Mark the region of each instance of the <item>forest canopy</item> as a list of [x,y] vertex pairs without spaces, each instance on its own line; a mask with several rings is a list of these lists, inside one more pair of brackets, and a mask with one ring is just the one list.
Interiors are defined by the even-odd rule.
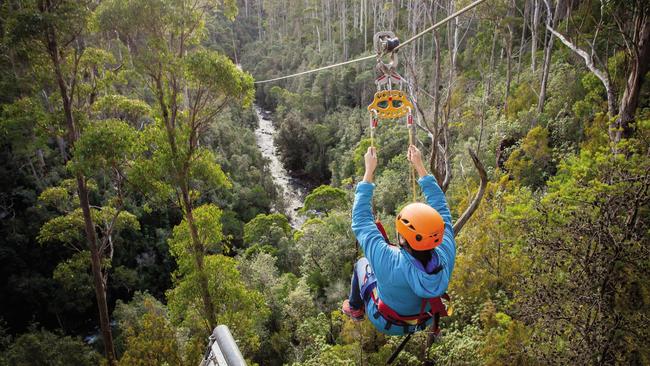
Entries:
[[[373,211],[394,241],[394,216],[414,198],[406,152],[410,139],[423,153],[427,169],[445,193],[451,211],[457,245],[455,267],[448,289],[451,312],[442,320],[440,337],[425,331],[414,334],[395,362],[400,365],[650,364],[650,52],[650,3],[643,1],[488,0],[399,49],[397,72],[409,82],[403,89],[414,103],[412,136],[404,119],[380,120],[372,135],[367,107],[377,90],[375,58],[269,83],[259,82],[375,54],[373,35],[390,30],[404,41],[468,5],[470,1],[366,0],[83,0],[6,0],[0,8],[0,365],[199,365],[214,326],[228,325],[247,363],[261,365],[383,365],[402,339],[379,333],[368,320],[354,323],[341,311],[355,260],[363,255],[350,226],[355,187],[364,177],[364,155],[371,144],[379,151]],[[260,130],[260,119],[272,120],[272,135]],[[272,139],[274,149],[263,148],[262,138]],[[303,201],[300,209],[292,210],[290,200]]]

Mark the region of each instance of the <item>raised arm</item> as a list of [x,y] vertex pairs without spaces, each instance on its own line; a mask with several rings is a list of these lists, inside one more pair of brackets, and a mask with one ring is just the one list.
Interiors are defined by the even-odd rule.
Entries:
[[456,249],[451,214],[444,194],[433,176],[427,174],[421,159],[421,153],[414,145],[410,145],[408,152],[408,158],[415,168],[420,178],[418,182],[423,192],[428,204],[436,210],[442,217],[445,223],[445,228],[443,242],[436,249],[441,258],[442,262],[448,266],[450,276],[453,269],[455,261]]
[[427,203],[437,211],[439,212],[445,222],[445,226],[451,226],[451,214],[444,194],[433,177],[428,175],[423,163],[421,153],[415,145],[410,145],[408,149],[407,157],[417,172],[419,179],[418,183],[419,183],[425,196]]
[[371,209],[371,204],[373,192],[375,187],[373,183],[374,177],[374,173],[377,163],[377,157],[375,147],[370,147],[364,157],[365,163],[365,169],[364,180],[357,185],[352,213],[352,229],[358,241],[370,263],[374,266],[377,261],[386,259],[388,247],[381,233],[377,227]]
[[427,204],[434,208],[442,217],[445,223],[445,227],[452,227],[451,213],[447,203],[445,195],[437,183],[434,177],[430,175],[425,175],[420,177],[418,182],[424,194]]
[[371,211],[371,202],[374,189],[374,184],[364,181],[357,184],[352,214],[352,229],[358,241],[370,263],[374,265],[376,261],[383,257],[382,253],[387,249],[387,245],[381,233],[377,227]]

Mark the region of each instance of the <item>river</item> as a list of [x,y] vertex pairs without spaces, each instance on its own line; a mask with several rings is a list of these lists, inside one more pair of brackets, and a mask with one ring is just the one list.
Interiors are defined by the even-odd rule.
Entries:
[[270,113],[262,110],[257,106],[254,107],[258,118],[258,127],[255,131],[257,144],[264,158],[268,159],[270,163],[269,168],[274,182],[281,190],[280,194],[282,198],[281,203],[285,207],[278,207],[279,211],[285,210],[293,228],[300,228],[307,218],[297,211],[302,207],[307,190],[298,179],[291,177],[289,173],[284,167],[279,158],[279,154],[274,143],[275,126],[269,117]]

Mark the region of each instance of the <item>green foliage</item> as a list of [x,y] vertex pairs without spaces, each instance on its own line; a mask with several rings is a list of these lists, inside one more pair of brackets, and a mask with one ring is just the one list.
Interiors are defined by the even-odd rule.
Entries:
[[92,366],[99,364],[101,360],[100,355],[85,344],[81,339],[57,334],[42,329],[40,330],[33,329],[29,332],[18,337],[8,348],[3,357],[7,365],[24,366],[65,366],[69,365]]
[[469,299],[476,299],[481,302],[485,299],[492,298],[502,291],[511,294],[518,290],[518,279],[525,271],[527,264],[522,254],[524,243],[521,238],[526,232],[525,226],[514,225],[536,216],[532,194],[529,189],[518,187],[506,177],[502,177],[499,183],[488,183],[484,200],[472,217],[472,224],[463,229],[457,238],[459,244],[454,279],[450,285],[451,289]]
[[[199,239],[203,246],[202,250],[207,252],[218,253],[226,250],[222,246],[223,235],[221,229],[221,216],[222,212],[217,206],[209,204],[198,207],[193,210],[193,218]],[[186,218],[181,223],[174,228],[172,236],[169,240],[170,251],[177,260],[179,264],[181,272],[187,272],[191,270],[196,270],[194,261],[190,254],[198,250],[194,246],[191,236],[191,230]]]
[[[226,324],[241,343],[239,344],[244,354],[250,354],[258,349],[261,341],[260,332],[263,323],[269,312],[263,297],[259,292],[247,288],[242,280],[234,259],[220,255],[210,255],[204,257],[204,272],[208,275],[210,299],[215,302],[216,317],[220,324]],[[191,337],[201,343],[210,328],[206,323],[206,315],[202,313],[201,298],[198,286],[197,271],[179,273],[175,278],[175,287],[167,292],[168,304],[171,318],[173,323],[189,329]]]
[[[118,365],[189,365],[185,361],[182,354],[183,349],[176,330],[169,320],[165,306],[150,295],[137,292],[129,305],[118,301],[114,314],[120,330],[120,341],[123,342],[124,351]],[[187,355],[193,359],[193,355]]]
[[2,142],[11,145],[14,153],[18,156],[33,156],[35,149],[47,149],[47,135],[48,129],[59,132],[62,127],[60,121],[54,121],[51,115],[48,115],[43,108],[35,99],[24,97],[9,104],[2,104],[0,111],[0,137]]
[[259,214],[251,221],[245,224],[244,229],[244,243],[250,246],[251,245],[256,243],[264,245],[265,244],[276,246],[281,238],[289,236],[292,231],[287,218],[283,214],[277,213],[272,214]]
[[429,357],[435,359],[437,363],[447,365],[457,364],[472,365],[481,365],[485,363],[480,351],[483,346],[484,339],[481,335],[480,330],[475,325],[469,325],[460,330],[454,330],[446,332],[441,342],[433,344],[429,351]]
[[288,293],[283,305],[282,312],[286,325],[290,331],[295,331],[304,320],[309,317],[315,315],[316,309],[311,292],[305,277],[301,277],[294,289]]
[[408,174],[408,162],[403,154],[394,157],[386,167],[381,172],[376,179],[376,186],[375,190],[376,200],[376,207],[385,213],[391,215],[396,214],[397,210],[409,199],[412,199],[411,190],[411,182]]
[[548,131],[542,127],[538,126],[529,131],[526,137],[522,140],[520,148],[514,150],[506,162],[505,167],[516,179],[521,181],[521,183],[534,189],[542,187],[545,181],[553,169],[551,152],[549,146]]
[[347,209],[349,200],[347,194],[344,190],[327,185],[321,185],[315,189],[305,198],[304,205],[300,212],[308,212],[313,211],[317,213],[322,213],[327,214],[334,209],[339,209],[343,210]]
[[249,258],[259,253],[267,253],[272,255],[277,258],[279,268],[284,272],[298,272],[301,256],[297,251],[291,233],[291,228],[286,217],[278,213],[268,215],[260,214],[244,225],[244,242],[248,247],[244,253],[245,258]]
[[[260,80],[355,58],[370,51],[372,30],[390,23],[398,35],[410,34],[426,15],[416,2],[385,3],[360,10],[358,2],[268,1],[246,0],[239,12],[236,1],[132,0],[29,2],[0,4],[0,171],[0,311],[9,324],[0,326],[0,364],[98,364],[100,358],[78,340],[35,330],[19,335],[32,318],[48,329],[63,327],[66,335],[94,332],[88,254],[75,174],[82,173],[90,191],[91,217],[103,252],[102,269],[111,279],[105,288],[109,299],[119,299],[114,315],[119,333],[117,340],[122,365],[197,364],[210,331],[200,284],[205,278],[217,320],[232,327],[246,357],[261,365],[383,364],[400,339],[381,336],[369,322],[352,323],[336,309],[346,294],[356,247],[349,226],[349,193],[363,172],[363,156],[370,144],[366,106],[376,89],[372,67],[359,63],[273,84],[259,84],[255,90],[256,104],[273,112],[278,150],[291,174],[318,188],[306,198],[303,211],[325,213],[293,233],[285,216],[268,213],[283,208],[265,162],[255,145],[252,74]],[[540,114],[537,106],[543,49],[531,56],[521,15],[499,0],[457,29],[467,35],[455,50],[452,31],[426,35],[413,49],[414,62],[398,69],[417,89],[420,122],[434,125],[436,136],[419,131],[415,139],[428,158],[433,136],[439,159],[449,159],[451,181],[447,194],[454,218],[468,205],[478,184],[465,150],[476,149],[491,178],[483,202],[457,238],[458,255],[451,285],[454,315],[444,320],[442,340],[424,351],[425,333],[416,334],[397,361],[401,365],[421,365],[427,354],[439,364],[648,364],[648,318],[647,207],[648,84],[642,87],[634,138],[609,147],[606,94],[601,81],[556,40],[551,60],[546,102]],[[630,4],[587,2],[575,6],[557,28],[587,51],[591,47],[598,67],[606,71],[617,94],[625,90],[632,56],[627,47],[633,39],[617,31],[631,25]],[[404,152],[408,138],[402,121],[382,121],[374,133],[380,159],[374,205],[380,217],[390,224],[396,210],[411,197]],[[76,131],[68,135],[57,70],[69,88]],[[151,296],[132,291],[145,288],[160,297],[167,291],[170,310]],[[55,70],[48,48],[55,40],[61,69]],[[505,164],[509,177],[495,171],[494,151]],[[237,259],[221,256],[235,246]],[[447,11],[437,6],[431,10],[441,18]],[[440,51],[441,69],[436,71],[436,51]]]
[[[251,75],[245,72],[240,71],[232,61],[227,57],[216,52],[207,50],[200,50],[189,55],[185,60],[185,70],[190,86],[197,89],[206,88],[213,96],[219,96],[224,95],[241,100],[244,107],[249,106],[254,96],[253,79]],[[214,110],[218,112],[221,108]],[[213,112],[208,110],[209,113]]]
[[115,170],[120,171],[132,161],[134,160],[139,153],[137,144],[138,136],[136,130],[124,122],[117,120],[107,120],[90,124],[76,142],[74,148],[73,158],[68,165],[72,172],[79,172],[87,176],[92,176],[103,172],[105,175],[109,175],[115,174]]
[[231,109],[225,113],[221,113],[213,125],[207,139],[209,145],[216,154],[216,161],[227,174],[232,185],[231,189],[217,191],[207,194],[206,200],[217,202],[225,210],[222,217],[224,233],[233,247],[243,247],[244,225],[259,214],[269,212],[274,205],[279,203],[277,191],[268,167],[256,144],[255,136],[251,130],[258,124],[253,108],[240,111]]
[[27,1],[19,10],[14,12],[8,22],[6,28],[9,32],[10,36],[9,41],[13,43],[28,42],[37,39],[49,30],[53,32],[54,40],[60,43],[69,40],[70,35],[73,34],[86,26],[91,9],[88,1],[64,1],[54,6],[45,14],[37,11],[39,3],[33,1]]
[[[7,347],[10,345],[11,341],[11,337],[8,333],[4,319],[0,318],[0,351],[3,355]],[[0,362],[4,362],[3,356],[0,356]]]
[[[70,213],[56,217],[50,220],[43,225],[37,238],[40,243],[57,242],[65,244],[75,248],[80,248],[84,245],[80,243],[84,227],[83,215],[81,209],[76,209]],[[111,228],[111,235],[115,235],[124,230],[135,230],[139,229],[139,223],[137,219],[134,215],[124,211],[118,211],[111,207],[103,207],[100,209],[92,208],[91,215],[95,224],[98,229]]]
[[277,299],[272,295],[276,291],[275,287],[280,285],[280,280],[275,257],[267,253],[258,253],[250,259],[241,258],[238,262],[238,269],[241,273],[242,279],[249,287],[258,291],[264,294],[269,304],[276,304],[276,299],[281,303],[283,299]]
[[[164,126],[159,121],[147,126],[140,136],[140,140],[144,145],[145,150],[142,157],[137,160],[130,171],[133,183],[146,194],[149,201],[157,208],[170,201],[177,201],[177,189],[183,184],[187,184],[183,178],[186,173],[191,187],[199,192],[209,189],[221,189],[230,187],[230,183],[222,169],[216,162],[216,158],[213,152],[206,148],[198,148],[192,151],[184,150],[174,152],[168,142],[168,136]],[[181,127],[173,132],[174,138],[182,141],[188,139],[191,132],[187,127]],[[185,171],[179,168],[185,166],[189,164]]]
[[90,254],[87,250],[74,254],[71,258],[59,263],[52,274],[52,278],[59,283],[68,297],[67,305],[72,308],[78,311],[84,309],[88,309],[93,303],[94,289],[92,280],[92,276],[90,272]]
[[[501,321],[506,329],[492,330],[486,336],[486,341],[481,351],[487,365],[501,365],[505,364],[528,365],[533,365],[537,363],[534,357],[528,351],[531,347],[529,331],[523,323],[519,321],[510,321],[508,316],[508,321]],[[497,318],[500,314],[504,315],[503,313],[497,313]]]
[[306,345],[302,362],[293,363],[293,366],[313,366],[326,364],[329,365],[352,365],[358,357],[358,351],[354,344],[346,345],[336,345],[327,344],[325,334],[318,334],[328,330],[322,326],[327,320],[324,314],[320,313],[317,318],[307,319],[301,326],[298,332],[310,337],[308,344],[303,337],[303,341]]
[[39,195],[38,200],[45,205],[53,207],[60,211],[68,211],[72,210],[71,200],[70,193],[66,187],[62,186],[58,186],[54,187],[50,187],[46,189]]
[[132,125],[142,121],[150,116],[152,113],[151,107],[143,101],[138,99],[133,99],[117,94],[101,96],[93,105],[93,112],[101,119],[117,119],[125,121]]
[[[647,332],[639,332],[635,338],[615,339],[599,337],[607,329],[614,329],[621,334],[628,329],[645,329],[636,315],[647,311],[646,280],[650,273],[644,259],[648,251],[640,243],[647,241],[647,210],[639,204],[648,198],[641,182],[648,173],[647,145],[635,139],[624,141],[621,147],[627,154],[614,154],[607,146],[594,151],[583,149],[580,154],[567,159],[560,164],[558,174],[548,182],[548,193],[539,203],[538,214],[525,221],[531,267],[526,277],[526,286],[521,297],[525,318],[534,322],[533,340],[540,345],[534,349],[536,357],[543,361],[552,357],[557,360],[579,359],[583,362],[595,362],[595,358],[625,363],[649,357],[641,344],[649,339]],[[595,331],[584,333],[578,329],[588,326]],[[646,136],[644,126],[639,136]],[[527,280],[534,276],[535,281]],[[551,353],[554,348],[559,352]]]
[[302,227],[296,239],[296,247],[303,258],[300,272],[310,277],[309,285],[320,294],[324,294],[325,287],[339,279],[344,279],[347,283],[355,255],[355,241],[351,231],[349,218],[347,212],[333,211],[330,214],[319,220],[307,221]]

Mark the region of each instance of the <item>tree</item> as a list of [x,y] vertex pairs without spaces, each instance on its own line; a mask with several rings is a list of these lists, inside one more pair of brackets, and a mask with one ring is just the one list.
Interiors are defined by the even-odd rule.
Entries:
[[321,219],[312,219],[307,221],[295,235],[296,247],[302,258],[301,273],[309,278],[308,284],[316,291],[318,295],[323,295],[326,287],[339,280],[348,282],[355,256],[355,249],[353,235],[351,231],[348,212],[334,211]]
[[277,213],[267,215],[263,214],[258,215],[244,226],[244,241],[247,246],[243,257],[250,258],[255,256],[259,253],[267,253],[273,256],[278,262],[278,267],[284,272],[289,272],[298,273],[298,267],[300,263],[301,256],[297,251],[293,240],[292,231],[287,219],[284,215]]
[[[580,29],[574,42],[547,23],[547,29],[565,45],[584,60],[586,66],[602,83],[605,89],[607,97],[607,112],[612,121],[609,127],[609,136],[611,141],[616,144],[623,138],[630,138],[635,130],[634,122],[636,110],[638,106],[641,88],[650,66],[650,6],[647,2],[637,0],[614,2],[600,8],[600,19],[595,19],[591,11],[588,16],[592,18],[592,28],[585,32]],[[625,68],[627,76],[622,96],[610,74],[608,60],[612,52],[608,45],[610,36],[620,40],[625,46]],[[549,0],[545,0],[547,11],[550,17],[551,11]],[[589,40],[589,33],[593,33],[593,40]],[[585,46],[590,47],[586,51]]]
[[[644,139],[631,139],[626,146],[626,154],[612,152],[606,143],[593,149],[585,149],[579,154],[566,159],[559,167],[558,174],[548,182],[549,192],[536,206],[538,213],[521,222],[526,229],[527,253],[530,258],[530,268],[524,279],[521,297],[523,319],[535,325],[531,340],[540,345],[534,349],[536,357],[542,362],[565,362],[586,364],[641,363],[648,359],[647,344],[649,338],[646,313],[648,313],[647,286],[650,273],[647,262],[648,250],[648,223],[647,209],[649,173],[647,146]],[[647,119],[638,133],[647,137]]]
[[[197,271],[191,269],[180,272],[181,276],[176,276],[175,287],[169,290],[167,294],[170,313],[172,321],[189,330],[192,343],[197,344],[199,348],[203,346],[206,332],[205,330],[210,318],[216,319],[221,324],[227,325],[240,342],[239,347],[245,355],[252,355],[260,346],[262,330],[262,326],[270,313],[263,297],[259,292],[247,288],[242,281],[241,276],[236,268],[236,260],[220,255],[210,255],[205,257],[205,270],[209,278],[208,288],[210,297],[218,306],[213,306],[215,313],[209,318],[203,312],[202,307],[201,290],[198,286]],[[196,354],[190,361],[195,362],[200,354]]]
[[[226,178],[211,152],[199,143],[214,117],[231,103],[240,100],[246,106],[252,99],[252,77],[239,70],[227,57],[199,46],[203,33],[204,20],[208,13],[217,10],[212,2],[206,1],[195,2],[182,0],[168,2],[139,0],[125,4],[119,1],[109,1],[102,3],[98,11],[98,22],[111,38],[116,35],[128,48],[137,72],[145,78],[148,88],[155,96],[158,109],[157,121],[147,132],[155,137],[147,147],[151,153],[149,161],[139,167],[139,178],[155,196],[158,200],[175,202],[182,209],[191,239],[192,245],[185,248],[191,253],[196,266],[196,276],[201,294],[208,331],[216,325],[215,310],[209,294],[209,280],[203,264],[208,244],[202,241],[193,215],[197,189],[229,187]],[[231,0],[224,2],[223,13],[229,17],[236,15],[236,3]],[[141,22],[145,18],[152,20],[147,22]]]
[[101,361],[101,356],[84,343],[81,339],[60,335],[44,330],[39,330],[33,329],[28,333],[24,334],[17,338],[8,348],[2,357],[0,357],[0,362],[4,359],[7,365],[24,366],[62,366],[69,365],[92,366],[99,364]]
[[327,185],[321,185],[315,189],[305,198],[304,205],[301,211],[304,212],[315,211],[313,212],[327,214],[332,210],[337,208],[340,209],[346,209],[348,205],[348,199],[347,194],[344,190]]
[[549,138],[547,129],[537,126],[529,131],[525,138],[522,141],[520,147],[512,152],[505,164],[505,169],[523,184],[534,189],[543,187],[545,181],[552,173],[552,162],[551,150],[549,147]]
[[[150,295],[138,292],[129,304],[118,302],[114,314],[120,330],[120,337],[124,343],[124,352],[120,360],[119,365],[136,365],[140,366],[169,364],[178,365],[187,365],[182,354],[183,349],[177,334],[177,330],[169,321],[166,307]],[[187,355],[194,359],[193,355]]]
[[277,246],[281,238],[289,236],[292,231],[287,218],[283,214],[277,213],[271,214],[260,214],[244,225],[244,243],[250,246],[254,244]]
[[[115,223],[120,215],[119,203],[96,212],[90,200],[89,172],[86,168],[92,166],[96,167],[107,164],[108,160],[92,163],[96,159],[102,160],[108,157],[97,150],[85,150],[93,143],[88,143],[84,146],[77,146],[92,115],[91,108],[99,95],[110,86],[107,82],[112,73],[111,65],[115,63],[110,54],[99,49],[87,46],[86,41],[91,35],[88,25],[94,7],[91,1],[27,1],[19,7],[11,8],[11,20],[7,27],[16,45],[21,45],[33,64],[48,67],[48,72],[40,73],[34,67],[36,80],[43,83],[42,94],[45,98],[46,109],[51,117],[47,130],[55,133],[64,162],[70,160],[76,186],[72,190],[79,201],[79,207],[73,217],[61,218],[55,223],[70,227],[80,224],[85,233],[86,246],[90,253],[91,266],[103,340],[109,365],[114,364],[115,358],[106,297],[106,277],[102,270],[104,256],[112,256],[110,239],[112,230],[111,222]],[[102,215],[104,219],[105,238],[98,238],[96,230],[98,226],[96,220],[102,220]],[[54,223],[41,232],[46,235],[56,226]],[[116,164],[116,159],[120,161],[125,156],[114,156],[108,159]],[[53,97],[50,92],[50,87],[55,87],[59,95]],[[106,133],[129,133],[125,129]],[[73,158],[69,157],[67,149],[73,149]],[[64,138],[59,136],[59,129],[64,129]],[[109,150],[113,153],[125,153],[125,151]],[[123,144],[117,144],[117,149],[124,148]],[[104,127],[113,128],[108,122]],[[126,139],[126,145],[133,140]]]

